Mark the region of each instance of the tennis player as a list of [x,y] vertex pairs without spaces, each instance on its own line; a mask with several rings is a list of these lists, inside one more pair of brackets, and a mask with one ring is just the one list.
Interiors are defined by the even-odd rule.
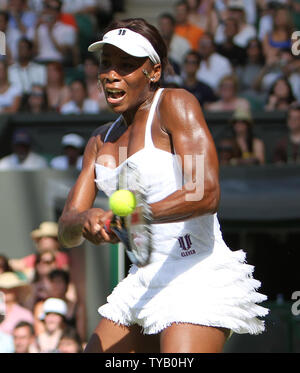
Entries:
[[254,267],[245,263],[245,253],[241,250],[232,252],[223,241],[216,213],[220,195],[218,176],[218,161],[214,143],[197,100],[193,95],[182,89],[160,88],[159,84],[164,70],[168,67],[166,47],[157,29],[140,18],[114,22],[109,26],[101,40],[90,45],[89,52],[100,52],[100,79],[108,103],[114,112],[121,115],[114,123],[100,127],[89,140],[85,150],[82,171],[69,195],[59,223],[61,243],[66,247],[77,246],[84,238],[95,244],[114,241],[115,237],[104,229],[105,220],[112,218],[112,212],[93,207],[98,187],[109,196],[116,190],[116,180],[123,166],[130,161],[138,168],[149,185],[149,200],[153,217],[153,250],[149,264],[143,268],[132,265],[126,278],[118,284],[99,311],[102,317],[86,348],[86,352],[147,352],[182,353],[221,352],[230,332],[257,334],[264,330],[264,322],[261,318],[269,312],[259,304],[267,298],[257,291],[261,284],[252,277]]

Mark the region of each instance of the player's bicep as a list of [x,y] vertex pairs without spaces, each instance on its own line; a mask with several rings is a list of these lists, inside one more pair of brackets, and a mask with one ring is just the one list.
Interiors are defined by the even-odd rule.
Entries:
[[191,177],[195,182],[196,173],[202,172],[205,181],[209,181],[212,183],[217,180],[218,170],[218,166],[217,155],[214,142],[208,128],[200,106],[196,98],[185,90],[179,90],[176,92],[171,92],[170,98],[164,102],[165,106],[172,107],[172,111],[167,111],[162,107],[162,113],[161,121],[164,123],[166,131],[170,134],[175,152],[178,158],[181,163],[182,169],[186,177]]

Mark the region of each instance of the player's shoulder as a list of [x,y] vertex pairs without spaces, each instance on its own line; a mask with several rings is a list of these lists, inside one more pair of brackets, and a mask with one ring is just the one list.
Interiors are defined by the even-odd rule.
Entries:
[[190,92],[183,88],[164,88],[161,101],[161,108],[167,107],[166,108],[170,109],[170,105],[171,105],[173,110],[174,105],[174,110],[176,110],[178,104],[180,103],[181,105],[185,103],[194,103],[195,105],[199,105],[199,103],[196,97]]
[[110,121],[110,122],[104,124],[98,127],[92,132],[91,137],[92,138],[98,137],[103,141],[110,127],[113,125],[114,121]]
[[110,130],[115,124],[116,122],[120,120],[120,117],[115,120],[116,121],[111,121],[102,125],[95,129],[92,133],[89,141],[90,143],[94,143],[100,145],[104,143],[105,141],[105,139],[108,134]]

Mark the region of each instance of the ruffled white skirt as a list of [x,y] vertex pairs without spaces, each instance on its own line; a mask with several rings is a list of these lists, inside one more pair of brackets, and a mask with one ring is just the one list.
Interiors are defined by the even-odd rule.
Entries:
[[243,333],[258,334],[264,331],[264,321],[260,318],[267,314],[269,310],[257,304],[264,301],[268,298],[257,291],[261,284],[258,280],[253,278],[254,267],[245,262],[246,254],[242,250],[236,251],[227,250],[201,258],[187,258],[179,260],[152,263],[145,267],[139,269],[136,265],[131,266],[128,276],[118,284],[107,299],[107,303],[98,309],[100,315],[117,323],[127,326],[137,324],[141,326],[145,334],[155,334],[174,323],[189,323],[201,325],[227,328],[236,333]]

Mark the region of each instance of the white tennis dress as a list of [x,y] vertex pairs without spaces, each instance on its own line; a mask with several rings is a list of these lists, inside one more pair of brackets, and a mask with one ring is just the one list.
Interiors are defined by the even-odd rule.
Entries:
[[[128,326],[134,324],[140,325],[145,334],[155,334],[174,323],[190,323],[202,325],[228,328],[237,333],[245,333],[258,334],[264,330],[264,321],[259,318],[267,314],[269,310],[257,304],[266,300],[266,296],[256,292],[261,283],[252,277],[254,267],[245,263],[245,253],[241,250],[232,252],[226,245],[222,238],[217,214],[198,217],[177,223],[156,224],[152,226],[154,250],[151,255],[150,264],[144,267],[131,266],[127,277],[121,281],[107,298],[107,303],[100,307],[98,311],[103,316],[117,323]],[[149,188],[149,202],[153,203],[161,200],[180,188],[182,177],[176,156],[168,152],[156,148],[152,142],[151,127],[162,88],[156,92],[148,117],[146,127],[144,148],[131,156],[114,170],[96,163],[95,166],[97,187],[109,195],[116,190],[118,174],[125,163],[131,162],[138,167]],[[116,121],[107,133],[105,141],[109,141],[109,136],[115,125]]]

